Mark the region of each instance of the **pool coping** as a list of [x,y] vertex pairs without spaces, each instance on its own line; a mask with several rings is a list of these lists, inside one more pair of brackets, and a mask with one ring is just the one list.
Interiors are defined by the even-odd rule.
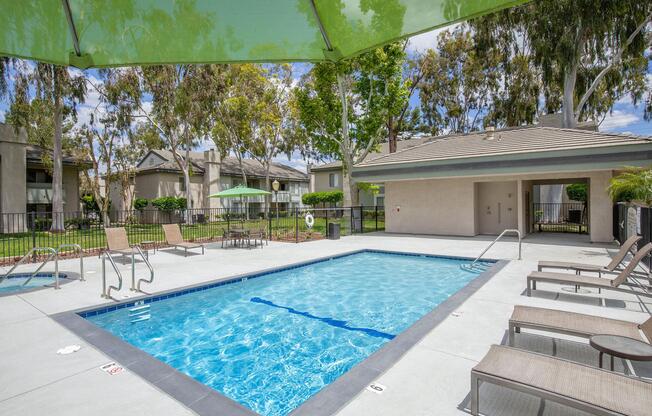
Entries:
[[[216,415],[240,415],[254,416],[258,414],[238,402],[207,386],[90,322],[86,317],[144,303],[149,303],[198,291],[238,282],[247,279],[366,252],[462,260],[474,260],[469,257],[370,249],[360,249],[313,259],[287,265],[250,272],[168,290],[162,292],[121,301],[114,304],[83,308],[50,315],[51,318],[126,368],[201,416]],[[375,352],[340,376],[336,380],[313,395],[291,412],[292,416],[324,416],[334,414],[352,400],[371,383],[395,364],[398,360],[507,264],[508,260],[482,259],[494,264]]]

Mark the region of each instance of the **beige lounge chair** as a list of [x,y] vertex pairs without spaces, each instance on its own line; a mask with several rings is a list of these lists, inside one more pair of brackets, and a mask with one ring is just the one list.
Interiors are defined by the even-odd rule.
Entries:
[[520,332],[521,328],[525,328],[586,338],[599,334],[623,336],[640,340],[648,343],[652,342],[652,317],[640,324],[632,322],[595,316],[552,309],[516,305],[509,320],[509,345],[513,346],[515,334]]
[[604,266],[581,263],[554,261],[540,261],[538,264],[538,271],[543,271],[543,269],[556,269],[573,270],[578,274],[583,271],[590,272],[596,272],[600,277],[603,272],[614,272],[625,259],[627,255],[642,237],[640,236],[632,236],[622,244],[619,251],[608,265]]
[[184,241],[183,237],[181,233],[180,228],[178,224],[164,224],[162,225],[165,236],[166,243],[171,246],[175,248],[184,248],[186,257],[188,253],[188,249],[201,248],[202,250],[202,254],[204,254],[204,245],[199,243],[193,243]]
[[652,293],[642,286],[640,290],[635,290],[636,285],[626,282],[636,267],[643,258],[652,252],[652,243],[648,243],[636,253],[628,264],[615,278],[611,279],[600,277],[577,275],[562,273],[539,272],[537,271],[530,273],[527,277],[527,296],[531,296],[531,290],[536,290],[536,282],[557,283],[567,285],[573,285],[576,289],[581,286],[618,291],[639,295],[652,297]]
[[129,243],[127,233],[124,227],[115,227],[113,228],[105,228],[104,231],[106,236],[108,249],[109,252],[112,253],[120,254],[124,256],[131,256],[133,253],[133,248]]
[[493,345],[483,359],[471,370],[471,415],[479,415],[479,386],[481,381],[509,388],[578,409],[593,415],[608,415],[649,416],[652,408],[652,383],[633,377],[545,355],[504,346]]

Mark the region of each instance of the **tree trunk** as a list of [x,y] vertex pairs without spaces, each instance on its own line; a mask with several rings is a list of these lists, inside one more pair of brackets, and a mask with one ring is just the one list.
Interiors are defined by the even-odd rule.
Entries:
[[348,105],[344,83],[344,78],[338,73],[337,80],[339,93],[342,106],[341,120],[342,126],[342,134],[340,146],[341,154],[342,158],[343,176],[342,186],[343,190],[343,203],[344,207],[357,205],[357,195],[353,191],[355,188],[355,182],[351,176],[353,165],[353,160],[352,147],[350,142],[348,120]]
[[576,126],[574,111],[574,99],[575,87],[577,76],[577,64],[575,63],[569,68],[568,68],[564,75],[563,88],[563,118],[562,127],[567,128],[575,128]]
[[[61,96],[56,96],[54,106],[54,127],[53,150],[53,164],[52,187],[52,219],[51,232],[61,232],[65,231],[65,227],[63,215],[62,176],[62,135],[63,113],[63,102]],[[55,85],[55,90],[59,89]]]
[[388,141],[389,153],[395,153],[397,150],[397,131],[396,126],[392,117],[390,117],[388,124]]

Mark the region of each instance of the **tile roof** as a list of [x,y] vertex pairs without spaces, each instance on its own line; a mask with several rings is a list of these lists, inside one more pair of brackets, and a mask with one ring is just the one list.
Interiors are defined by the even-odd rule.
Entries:
[[[399,140],[397,142],[397,151],[401,151],[418,145],[432,138],[429,136],[424,137],[417,137],[409,139]],[[365,159],[365,162],[373,160],[383,156],[389,154],[389,144],[386,142],[380,144],[380,148],[378,152],[370,152]],[[340,160],[332,162],[314,166],[311,167],[311,171],[327,170],[330,169],[340,168],[342,164]]]
[[478,132],[428,138],[421,144],[375,158],[366,160],[355,166],[360,168],[376,166],[416,162],[437,161],[505,155],[513,154],[547,152],[637,144],[652,144],[652,138],[632,135],[606,133],[569,128],[531,127],[499,130],[495,131],[493,140],[487,140],[487,132]]
[[[301,181],[308,181],[308,175],[298,170],[286,165],[279,163],[272,163],[270,170],[270,177],[274,178],[291,179]],[[180,171],[171,151],[165,150],[154,150],[150,151],[165,160],[165,161],[157,165],[136,169],[137,172],[147,172],[163,170],[169,171],[180,172]],[[241,170],[237,158],[233,157],[223,157],[221,161],[220,174],[227,176],[241,176]],[[265,178],[265,169],[261,163],[252,159],[243,159],[243,166],[247,176]],[[204,170],[204,152],[190,152],[190,156],[193,172],[203,174]]]

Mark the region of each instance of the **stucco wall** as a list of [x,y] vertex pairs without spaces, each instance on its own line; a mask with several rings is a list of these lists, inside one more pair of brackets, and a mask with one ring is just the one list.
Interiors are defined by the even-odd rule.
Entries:
[[63,167],[62,183],[64,194],[64,212],[78,212],[81,208],[79,182],[79,172],[77,168],[69,167]]
[[507,175],[385,182],[386,231],[397,233],[432,234],[463,236],[471,236],[478,233],[477,190],[475,183],[493,181],[517,181],[518,209],[518,228],[525,233],[530,220],[524,199],[525,192],[531,192],[532,181],[539,180],[573,178],[587,178],[589,183],[589,223],[590,238],[592,242],[613,242],[612,229],[612,203],[606,190],[609,180],[613,175],[611,170],[586,172]]
[[385,225],[386,231],[398,233],[431,234],[466,236],[476,235],[474,203],[475,196],[474,183],[471,179],[443,179],[441,180],[428,180],[391,182],[385,183],[385,210],[386,220]]

